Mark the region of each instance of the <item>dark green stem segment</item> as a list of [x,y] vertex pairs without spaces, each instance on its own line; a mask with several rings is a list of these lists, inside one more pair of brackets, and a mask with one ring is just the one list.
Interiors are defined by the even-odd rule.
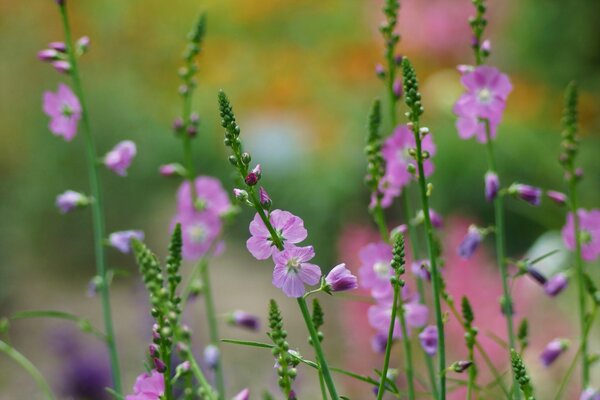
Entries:
[[323,374],[323,378],[330,394],[332,400],[337,400],[339,399],[333,379],[322,349],[317,331],[314,326],[311,316],[304,298],[300,296],[297,300],[299,306],[306,325],[307,326],[316,355],[320,370]]
[[105,333],[111,367],[111,372],[114,390],[117,394],[122,395],[122,389],[119,363],[115,340],[111,310],[109,288],[104,250],[105,229],[104,224],[103,197],[100,184],[94,138],[91,131],[87,107],[77,65],[77,58],[74,51],[70,27],[65,2],[60,2],[60,11],[62,19],[69,62],[71,66],[70,74],[72,78],[75,93],[79,99],[82,111],[82,124],[85,140],[87,165],[91,194],[94,199],[91,203],[94,237],[97,274],[103,283],[99,287],[101,298]]
[[[513,303],[508,282],[508,275],[505,254],[505,238],[503,197],[499,195],[493,200],[494,210],[496,251],[497,263],[499,267],[501,276],[503,295],[502,304],[507,326],[507,335],[510,349],[516,348],[516,343],[514,331],[513,312]],[[490,172],[497,174],[493,144],[490,128],[490,123],[488,119],[484,120],[486,136],[486,145],[488,160],[488,168]],[[519,400],[521,396],[516,379],[516,376],[513,370],[513,392],[515,399]],[[510,351],[508,355],[510,357]]]

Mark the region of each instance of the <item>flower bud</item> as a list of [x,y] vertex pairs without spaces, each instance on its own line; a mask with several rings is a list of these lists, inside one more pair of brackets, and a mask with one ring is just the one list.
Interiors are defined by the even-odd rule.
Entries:
[[270,210],[272,203],[271,199],[266,191],[263,187],[260,187],[259,192],[259,200],[262,207],[266,210]]
[[551,199],[554,202],[559,205],[565,205],[567,200],[567,196],[564,193],[556,191],[546,191],[546,193],[547,197]]
[[500,184],[498,176],[495,172],[489,171],[485,174],[485,199],[489,202],[495,199],[498,193]]
[[451,370],[458,373],[461,373],[468,369],[473,363],[470,361],[458,361],[453,363],[450,367]]
[[352,274],[350,270],[347,269],[345,264],[343,263],[336,266],[329,272],[325,278],[326,285],[328,286],[328,290],[334,292],[338,292],[352,290],[358,288],[358,281],[357,277]]
[[52,65],[55,69],[57,72],[66,74],[70,72],[71,70],[71,66],[69,62],[64,60],[63,60],[52,61]]

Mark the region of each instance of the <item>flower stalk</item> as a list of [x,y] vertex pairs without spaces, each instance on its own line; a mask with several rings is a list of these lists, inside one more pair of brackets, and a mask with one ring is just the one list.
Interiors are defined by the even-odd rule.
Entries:
[[111,373],[114,391],[118,394],[122,394],[121,376],[114,332],[110,300],[109,285],[107,275],[104,244],[105,234],[105,219],[103,205],[103,195],[99,179],[96,148],[94,138],[91,131],[87,106],[81,81],[75,51],[72,40],[71,30],[65,1],[58,2],[62,19],[67,55],[71,67],[70,74],[72,78],[74,90],[81,104],[82,114],[82,122],[86,151],[87,166],[91,193],[94,200],[90,205],[92,212],[95,252],[97,275],[102,283],[99,288],[101,298],[104,327],[111,368]]

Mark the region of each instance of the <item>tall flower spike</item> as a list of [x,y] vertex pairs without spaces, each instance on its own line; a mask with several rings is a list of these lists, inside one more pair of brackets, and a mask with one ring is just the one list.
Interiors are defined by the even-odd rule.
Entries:
[[473,34],[472,46],[475,54],[477,66],[478,65],[482,64],[490,53],[489,41],[482,41],[482,37],[486,26],[487,26],[487,20],[485,16],[486,9],[485,0],[472,0],[476,10],[476,14],[474,17],[470,17],[469,21]]
[[169,246],[169,253],[166,262],[166,268],[169,293],[170,299],[175,302],[179,302],[176,299],[176,289],[182,278],[179,272],[182,261],[182,233],[181,226],[178,222],[174,228]]
[[384,161],[381,152],[382,147],[380,131],[379,130],[381,122],[381,105],[380,100],[376,99],[373,104],[369,115],[367,144],[365,148],[365,152],[367,156],[367,174],[365,178],[365,181],[371,192],[373,194],[380,200],[381,194],[379,191],[379,183],[385,172]]
[[407,118],[414,123],[423,114],[424,110],[421,101],[421,95],[419,92],[419,85],[414,68],[408,58],[404,58],[402,63],[403,71],[403,80],[405,97],[405,101],[408,107]]
[[278,383],[287,399],[292,391],[291,387],[296,375],[295,362],[289,352],[289,345],[286,339],[287,333],[283,328],[283,322],[279,308],[275,300],[270,300],[269,315],[269,321],[270,331],[268,334],[274,343],[273,354],[276,359],[277,372],[279,376]]
[[528,376],[526,368],[523,361],[521,357],[517,351],[511,348],[511,356],[512,368],[516,377],[518,383],[521,390],[525,396],[525,400],[535,400],[534,394],[534,390],[529,376]]
[[576,175],[574,172],[574,160],[577,154],[579,147],[579,139],[577,134],[578,126],[578,89],[575,82],[570,82],[566,89],[564,99],[564,108],[562,121],[563,125],[562,140],[561,144],[563,151],[560,156],[560,160],[566,171],[566,176],[567,180],[576,179]]

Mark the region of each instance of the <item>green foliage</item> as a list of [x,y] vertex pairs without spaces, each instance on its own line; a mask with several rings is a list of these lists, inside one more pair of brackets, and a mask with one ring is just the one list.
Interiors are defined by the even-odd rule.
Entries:
[[172,301],[176,301],[176,289],[182,278],[179,272],[182,261],[182,238],[181,225],[178,223],[173,231],[169,247],[169,253],[166,262],[166,268],[170,299]]
[[402,62],[403,74],[403,81],[405,97],[405,102],[409,110],[407,113],[408,119],[413,123],[417,121],[424,111],[421,100],[421,95],[419,91],[419,85],[414,67],[408,58],[404,57]]
[[287,336],[287,332],[283,329],[283,320],[278,306],[275,300],[271,300],[269,310],[269,323],[270,331],[268,334],[275,345],[272,350],[273,354],[277,361],[277,372],[279,376],[278,383],[284,394],[288,398],[292,389],[292,384],[297,374],[296,368],[297,362],[289,353],[289,345],[286,340]]
[[372,193],[376,193],[379,199],[382,195],[379,191],[379,183],[385,172],[385,163],[381,153],[382,145],[380,132],[381,118],[381,103],[379,99],[376,99],[373,103],[369,116],[367,144],[365,148],[365,152],[367,157],[367,174],[365,178],[365,182]]
[[579,139],[577,134],[578,126],[578,89],[575,82],[570,82],[565,90],[564,101],[564,107],[562,121],[563,125],[562,140],[561,142],[562,152],[559,159],[565,170],[567,179],[569,180],[578,178],[574,172],[575,167],[574,162],[579,149]]
[[512,367],[517,381],[521,390],[525,396],[525,400],[535,400],[534,394],[534,390],[529,376],[528,376],[526,368],[523,361],[521,357],[517,351],[511,348],[511,359]]
[[472,45],[475,54],[477,66],[483,63],[489,54],[487,50],[481,48],[483,34],[488,22],[485,16],[486,9],[485,0],[472,0],[476,10],[476,14],[475,17],[470,17],[469,23],[473,32],[474,39]]
[[529,342],[529,334],[528,321],[527,319],[523,319],[519,325],[518,329],[517,330],[517,339],[519,342],[521,347],[521,351],[522,351],[528,346]]

